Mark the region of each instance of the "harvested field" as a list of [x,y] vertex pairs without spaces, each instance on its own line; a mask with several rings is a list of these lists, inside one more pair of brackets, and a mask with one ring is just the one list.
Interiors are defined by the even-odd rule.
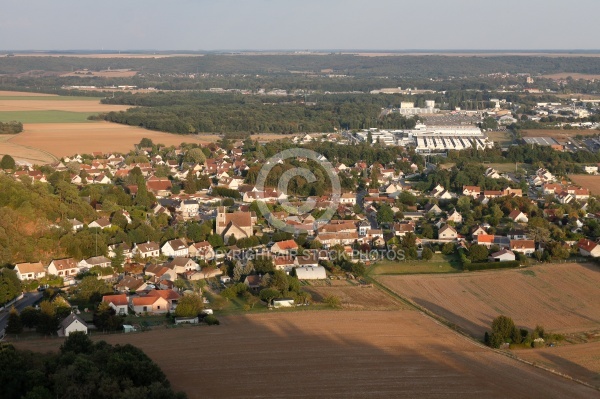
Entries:
[[409,299],[457,325],[475,337],[481,338],[495,317],[502,314],[511,317],[517,326],[532,329],[541,324],[549,332],[570,333],[599,329],[600,323],[600,307],[597,302],[600,292],[600,268],[594,265],[572,264],[539,265],[522,271],[517,269],[441,275],[415,276],[381,276],[376,279],[400,295]]
[[598,134],[598,131],[593,129],[583,130],[579,130],[545,129],[531,129],[527,130],[521,130],[521,137],[550,137],[555,139],[559,141],[566,141],[578,135],[594,135]]
[[0,157],[6,154],[11,155],[18,163],[39,164],[46,164],[55,162],[57,158],[50,154],[41,150],[12,143],[8,141],[16,136],[11,135],[0,135]]
[[589,383],[600,388],[600,342],[593,342],[583,344],[543,348],[532,350],[527,350],[517,351],[516,354],[521,358],[560,372]]
[[58,97],[57,95],[51,94],[36,93],[30,92],[7,91],[6,91],[0,91],[0,97],[8,96],[17,97],[42,97],[40,96],[47,97]]
[[[260,397],[289,398],[387,398],[394,397],[445,398],[526,398],[537,397],[560,398],[590,398],[598,393],[592,389],[508,358],[473,343],[414,311],[376,312],[351,312],[319,311],[294,313],[275,313],[221,318],[221,326],[162,329],[145,333],[94,336],[113,344],[130,343],[140,347],[162,367],[175,390],[184,390],[190,398],[239,398]],[[18,347],[44,351],[58,348],[61,339],[15,342]]]
[[356,286],[344,281],[342,285],[335,284],[331,286],[326,285],[320,286],[309,286],[303,287],[303,290],[308,292],[312,295],[313,299],[320,302],[325,296],[337,296],[340,300],[344,309],[355,310],[380,310],[403,309],[408,309],[407,305],[391,297],[375,287],[366,287]]
[[25,111],[62,111],[84,113],[96,113],[125,110],[132,107],[123,105],[101,104],[99,98],[79,99],[71,99],[68,97],[48,97],[48,101],[37,98],[31,100],[27,99],[0,99],[0,112]]
[[[73,155],[77,153],[90,153],[98,151],[105,152],[128,152],[145,137],[149,138],[155,142],[167,145],[179,145],[184,142],[191,143],[205,143],[210,141],[206,138],[189,135],[179,135],[152,131],[136,127],[105,122],[95,122],[91,123],[73,123],[25,124],[23,132],[11,138],[9,143],[32,147],[48,152],[58,157]],[[214,135],[215,141],[219,138]]]
[[581,187],[589,189],[593,195],[600,195],[600,175],[569,175],[568,177],[575,183]]

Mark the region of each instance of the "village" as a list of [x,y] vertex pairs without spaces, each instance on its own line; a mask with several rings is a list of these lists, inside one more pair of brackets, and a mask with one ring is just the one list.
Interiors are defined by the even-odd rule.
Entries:
[[[267,307],[291,307],[309,304],[313,298],[297,284],[336,279],[354,279],[364,285],[370,268],[379,262],[396,263],[412,259],[429,260],[435,254],[449,255],[462,264],[462,270],[481,270],[499,262],[505,267],[517,267],[536,262],[580,256],[600,257],[600,245],[585,233],[598,227],[599,208],[591,193],[542,167],[520,181],[491,167],[485,168],[479,181],[496,181],[501,189],[490,190],[474,185],[463,185],[461,190],[451,190],[438,183],[429,190],[418,190],[410,179],[431,177],[436,169],[410,161],[416,156],[407,154],[387,164],[359,162],[348,165],[337,161],[334,172],[338,175],[360,180],[364,190],[345,190],[338,198],[325,191],[318,195],[304,197],[272,189],[260,191],[248,181],[259,161],[247,159],[242,140],[193,148],[168,148],[150,143],[142,143],[130,154],[94,154],[69,156],[50,168],[22,167],[6,172],[6,176],[24,184],[56,184],[56,174],[62,174],[76,197],[81,195],[96,216],[85,220],[67,217],[53,227],[69,229],[66,234],[74,237],[86,231],[90,256],[53,259],[47,262],[15,262],[14,271],[29,290],[43,290],[53,286],[74,292],[83,278],[101,279],[113,290],[101,299],[118,314],[148,315],[175,313],[179,299],[189,293],[204,294],[203,303],[212,314],[209,300],[223,294],[243,298],[246,311],[259,300]],[[135,206],[119,206],[115,199],[98,200],[93,187],[117,187]],[[131,241],[132,226],[155,223],[165,240],[150,239],[151,232],[141,241]],[[284,200],[300,203],[313,200],[314,210],[297,215],[278,205]],[[295,234],[278,231],[268,224],[266,216],[275,217],[294,229]],[[274,287],[275,274],[290,279],[289,286]],[[323,209],[335,207],[332,220],[320,220]],[[291,161],[274,156],[265,162],[283,166]],[[268,204],[271,215],[260,214],[257,201]],[[74,315],[71,321],[83,326],[85,322]],[[292,161],[308,167],[306,158]],[[292,142],[308,141],[300,136]]]

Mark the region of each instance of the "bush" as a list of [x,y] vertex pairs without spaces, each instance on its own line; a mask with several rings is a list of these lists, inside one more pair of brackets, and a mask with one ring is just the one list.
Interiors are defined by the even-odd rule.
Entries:
[[422,259],[425,260],[431,260],[433,256],[433,251],[429,248],[424,248],[422,252]]
[[208,315],[202,320],[208,325],[220,325],[220,323],[218,319],[213,315]]
[[328,295],[323,298],[323,303],[333,308],[340,308],[341,306],[341,301],[339,297],[334,295]]

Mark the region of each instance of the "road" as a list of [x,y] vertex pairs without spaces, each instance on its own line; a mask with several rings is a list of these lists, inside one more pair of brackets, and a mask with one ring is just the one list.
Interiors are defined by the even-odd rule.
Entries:
[[[42,293],[38,292],[33,293],[25,293],[23,298],[15,303],[14,306],[19,312],[27,306],[31,306],[42,298]],[[0,331],[3,331],[6,326],[8,319],[9,313],[11,308],[8,308],[0,312]]]

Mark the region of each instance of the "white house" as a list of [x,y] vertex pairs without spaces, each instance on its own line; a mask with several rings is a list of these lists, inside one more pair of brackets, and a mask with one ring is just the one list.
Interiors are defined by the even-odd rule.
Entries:
[[445,226],[441,227],[438,233],[438,238],[441,240],[453,240],[458,238],[458,234],[456,230],[452,227],[448,225],[443,225]]
[[353,193],[344,193],[340,198],[340,204],[349,205],[355,205],[356,203],[356,195]]
[[524,213],[519,210],[514,210],[507,216],[515,222],[522,223],[526,223],[528,222],[528,218],[525,213]]
[[499,251],[491,254],[490,256],[490,260],[497,262],[512,261],[514,261],[516,258],[515,254],[511,251],[507,249],[503,249]]
[[64,319],[60,324],[59,330],[57,332],[60,337],[68,337],[71,333],[76,332],[84,332],[86,335],[88,332],[88,327],[86,323],[74,313],[72,313]]
[[126,315],[128,312],[128,306],[129,302],[128,298],[126,294],[120,294],[118,295],[106,295],[102,297],[102,302],[107,303],[111,308],[115,310],[116,314],[121,315]]
[[161,251],[162,254],[171,257],[187,257],[189,254],[188,244],[187,246],[181,239],[173,239],[175,240],[168,241],[162,246]]
[[160,248],[157,242],[148,242],[147,243],[135,244],[133,251],[134,254],[138,254],[142,258],[158,257],[160,252]]
[[47,273],[51,275],[62,277],[69,279],[74,278],[79,272],[79,268],[77,262],[72,258],[66,258],[68,259],[52,260],[47,269]]
[[14,269],[17,275],[20,280],[34,280],[42,278],[46,276],[46,271],[43,265],[39,262],[35,263],[24,263],[16,264]]

